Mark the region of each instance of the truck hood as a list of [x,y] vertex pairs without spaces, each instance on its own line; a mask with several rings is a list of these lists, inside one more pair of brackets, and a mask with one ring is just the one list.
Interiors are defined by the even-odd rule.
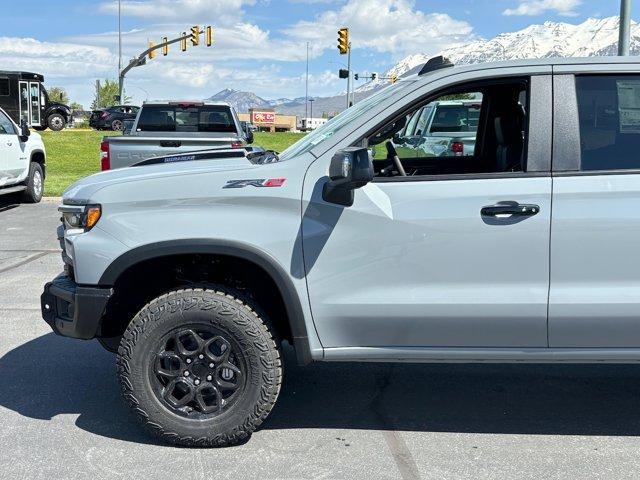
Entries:
[[80,180],[68,187],[63,194],[63,204],[85,204],[90,202],[92,196],[101,189],[111,185],[141,181],[165,177],[177,177],[216,172],[228,172],[257,169],[261,167],[240,156],[227,159],[198,160],[134,167],[130,167],[107,171],[91,175]]

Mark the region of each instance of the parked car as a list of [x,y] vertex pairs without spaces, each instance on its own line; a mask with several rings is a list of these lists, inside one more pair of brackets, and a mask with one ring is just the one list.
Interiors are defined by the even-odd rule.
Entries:
[[132,126],[126,129],[124,136],[105,136],[101,144],[101,169],[106,170],[126,167],[149,158],[215,148],[242,148],[253,142],[253,132],[247,127],[242,125],[234,109],[228,103],[214,102],[164,101],[160,102],[144,102]]
[[93,110],[90,117],[89,122],[90,127],[99,130],[103,130],[122,131],[125,120],[135,119],[140,109],[140,107],[128,105],[119,105],[101,109]]
[[[402,79],[351,107],[280,154],[269,152],[226,159],[170,162],[105,172],[80,180],[63,194],[61,231],[65,273],[43,287],[42,316],[57,334],[84,339],[97,338],[117,355],[117,374],[124,398],[143,425],[167,441],[185,445],[224,446],[246,439],[269,415],[283,383],[282,341],[292,344],[299,364],[315,361],[639,363],[640,359],[640,126],[637,103],[640,93],[640,59],[633,57],[525,60],[454,67],[442,57],[427,61],[418,74]],[[404,156],[394,147],[393,138],[416,112],[443,95],[482,93],[474,155]],[[372,160],[371,147],[385,145],[386,159]]]
[[40,202],[43,194],[46,169],[46,151],[40,135],[30,131],[26,121],[20,127],[12,120],[4,110],[0,108],[0,195],[18,192],[22,192],[24,201],[34,203]]
[[411,117],[407,119],[405,126],[392,140],[397,149],[406,148],[415,150],[416,156],[457,156],[474,155],[475,137],[478,125],[482,99],[477,98],[473,100],[439,100],[432,102],[413,113]]
[[45,76],[30,72],[0,71],[0,106],[16,124],[20,124],[24,121],[29,126],[37,130],[45,130],[48,126],[51,130],[60,131],[73,121],[70,107],[61,103],[51,101],[43,84]]

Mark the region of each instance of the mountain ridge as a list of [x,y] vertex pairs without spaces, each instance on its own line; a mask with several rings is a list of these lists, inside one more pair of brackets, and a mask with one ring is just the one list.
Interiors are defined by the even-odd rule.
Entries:
[[[603,18],[589,18],[578,24],[547,21],[541,24],[533,24],[518,31],[502,33],[490,39],[480,39],[439,52],[457,65],[532,58],[612,56],[617,54],[619,17],[615,16]],[[400,77],[411,73],[434,55],[415,53],[402,59],[380,76],[388,79],[378,79],[355,88],[356,102],[390,83],[388,78],[394,74]],[[266,100],[250,92],[231,91],[237,93],[247,93],[246,98],[240,98],[237,104],[228,100],[239,112],[249,111],[238,107],[244,107],[250,104],[254,108],[275,107],[279,113],[303,116],[305,111],[304,97],[293,99]],[[326,97],[314,97],[313,111],[319,114],[325,113],[332,114],[346,108],[346,100],[343,94]],[[631,21],[630,50],[632,55],[640,55],[640,26],[637,22]],[[214,99],[223,92],[230,91],[226,89],[209,98]],[[226,95],[233,99],[234,95]]]

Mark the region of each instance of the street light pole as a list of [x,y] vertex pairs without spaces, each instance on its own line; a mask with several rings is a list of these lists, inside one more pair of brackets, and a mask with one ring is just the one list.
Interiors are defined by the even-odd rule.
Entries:
[[308,116],[307,113],[308,91],[309,69],[309,42],[307,42],[306,45],[306,73],[305,94],[305,118],[309,117]]
[[122,70],[122,48],[121,25],[121,0],[118,0],[118,58],[119,56],[118,65],[118,73],[119,75]]
[[620,56],[629,56],[630,40],[630,22],[631,0],[621,0],[620,13],[619,31],[618,54]]
[[347,68],[348,72],[347,83],[347,108],[351,107],[350,106],[350,100],[351,78],[351,42],[349,42],[348,47],[348,53]]

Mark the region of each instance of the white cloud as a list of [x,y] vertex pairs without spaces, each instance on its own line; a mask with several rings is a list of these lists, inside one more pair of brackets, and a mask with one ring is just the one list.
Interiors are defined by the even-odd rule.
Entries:
[[453,19],[450,15],[439,13],[426,13],[415,8],[415,3],[410,0],[351,0],[339,9],[325,11],[311,21],[301,21],[284,31],[291,38],[310,41],[316,54],[319,49],[334,48],[337,41],[337,29],[344,26],[350,26],[350,38],[354,49],[370,48],[378,52],[391,53],[397,56],[418,52],[435,53],[444,49],[473,39],[473,29],[468,22]]
[[575,16],[578,14],[575,9],[583,3],[582,0],[524,0],[517,7],[504,10],[503,15],[511,16],[514,15],[525,15],[530,16],[539,15],[551,11],[563,16]]
[[117,59],[108,48],[97,46],[89,46],[77,43],[65,43],[43,42],[30,38],[0,37],[0,57],[5,65],[11,65],[11,69],[20,70],[35,71],[49,77],[92,75],[102,75],[117,63]]
[[[207,47],[203,44],[197,47],[192,47],[189,42],[187,53],[182,53],[176,43],[170,47],[171,61],[184,61],[205,60],[213,62],[220,62],[232,60],[302,61],[305,57],[304,42],[296,41],[291,38],[274,38],[269,31],[263,30],[256,25],[245,22],[230,23],[226,27],[214,28],[214,43],[212,47]],[[160,35],[164,34],[171,38],[184,28],[183,24],[166,23],[161,25],[155,25],[123,33],[123,55],[130,58],[147,48],[149,39],[158,43],[161,41]],[[111,32],[102,34],[84,35],[80,37],[69,37],[63,40],[73,43],[83,42],[92,45],[115,49],[117,45],[117,32]],[[318,55],[322,50],[314,50]]]
[[[122,0],[122,15],[163,20],[174,20],[178,17],[184,20],[196,20],[200,18],[206,21],[208,19],[215,20],[215,23],[220,24],[237,19],[242,7],[246,5],[254,5],[256,0]],[[118,14],[118,2],[114,0],[101,2],[99,9],[102,13]]]

